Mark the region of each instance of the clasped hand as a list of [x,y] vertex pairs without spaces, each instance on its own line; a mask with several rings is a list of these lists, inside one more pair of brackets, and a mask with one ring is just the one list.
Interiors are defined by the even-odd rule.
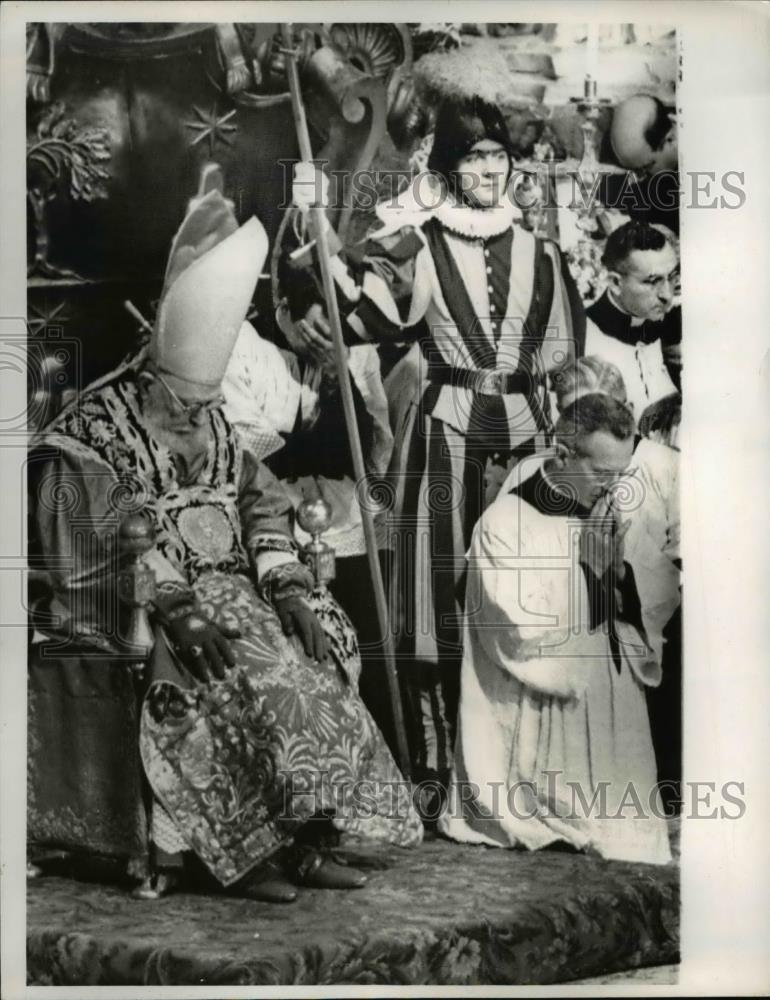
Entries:
[[323,308],[320,304],[312,304],[304,317],[288,325],[284,331],[290,346],[297,355],[312,362],[321,370],[326,378],[336,379],[336,358],[331,328]]
[[625,575],[624,552],[624,540],[630,526],[630,521],[622,522],[605,497],[601,497],[581,530],[579,554],[580,563],[588,567],[598,579],[603,579],[608,572],[613,571],[616,582],[622,582]]

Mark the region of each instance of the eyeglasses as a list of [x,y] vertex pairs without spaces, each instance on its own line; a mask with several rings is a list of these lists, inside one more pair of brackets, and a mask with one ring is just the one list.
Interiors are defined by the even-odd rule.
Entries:
[[634,478],[639,468],[635,466],[629,467],[621,471],[615,471],[590,469],[590,474],[599,482],[612,485],[623,479]]
[[631,466],[619,471],[604,469],[598,469],[593,466],[589,457],[581,451],[577,449],[572,449],[572,454],[587,465],[586,474],[590,476],[593,480],[600,484],[609,486],[624,478],[632,478],[638,473],[638,466]]
[[209,413],[217,409],[225,404],[225,398],[221,394],[207,400],[196,401],[189,403],[184,402],[171,387],[159,372],[155,371],[154,374],[164,387],[172,399],[188,419],[194,419],[205,413]]

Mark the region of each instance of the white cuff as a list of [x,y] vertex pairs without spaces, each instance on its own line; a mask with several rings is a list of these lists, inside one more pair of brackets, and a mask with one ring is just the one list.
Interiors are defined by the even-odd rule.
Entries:
[[270,571],[276,567],[290,563],[295,563],[298,561],[295,554],[289,552],[273,551],[265,551],[256,555],[254,561],[258,582],[261,582],[265,575]]

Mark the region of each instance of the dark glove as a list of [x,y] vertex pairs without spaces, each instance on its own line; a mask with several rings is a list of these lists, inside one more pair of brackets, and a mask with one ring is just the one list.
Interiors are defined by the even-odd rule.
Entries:
[[240,631],[217,626],[196,609],[164,623],[172,646],[183,663],[197,679],[205,683],[214,678],[220,680],[224,678],[227,669],[235,666],[235,660],[228,639],[240,638]]
[[326,660],[329,652],[328,640],[315,613],[300,596],[288,596],[274,601],[274,606],[285,634],[289,636],[296,634],[300,639],[306,654],[317,661],[322,662]]

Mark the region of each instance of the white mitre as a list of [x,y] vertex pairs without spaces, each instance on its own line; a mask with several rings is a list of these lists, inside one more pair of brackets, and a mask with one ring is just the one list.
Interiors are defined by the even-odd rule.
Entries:
[[159,311],[148,355],[163,374],[172,378],[175,390],[188,399],[209,398],[218,391],[237,337],[246,316],[255,287],[268,253],[268,238],[259,220],[254,216],[239,228],[231,205],[219,191],[215,190],[193,201],[172,245]]

